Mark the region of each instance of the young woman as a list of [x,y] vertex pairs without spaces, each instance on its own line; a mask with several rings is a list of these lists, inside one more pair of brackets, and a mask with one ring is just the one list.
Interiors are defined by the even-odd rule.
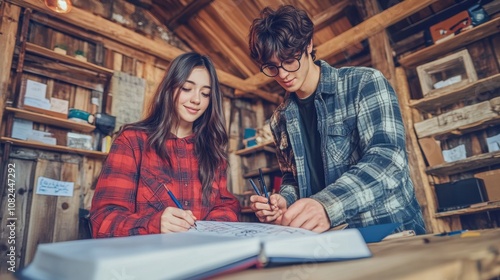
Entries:
[[[152,101],[149,115],[143,120],[123,127],[114,141],[97,182],[91,209],[91,218],[93,238],[187,231],[198,220],[238,221],[239,203],[226,187],[226,176],[227,158],[226,147],[228,142],[222,110],[222,98],[215,69],[208,57],[195,53],[185,53],[173,60]],[[169,192],[180,202],[181,207],[177,206]]]

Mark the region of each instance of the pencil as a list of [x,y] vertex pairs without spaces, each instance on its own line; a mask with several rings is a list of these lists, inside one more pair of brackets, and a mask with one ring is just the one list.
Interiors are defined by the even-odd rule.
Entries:
[[[167,192],[172,200],[173,200],[176,205],[179,209],[184,210],[184,208],[183,208],[181,203],[179,202],[175,196],[164,183],[163,185],[167,191]],[[197,229],[196,220],[194,223],[194,228]]]

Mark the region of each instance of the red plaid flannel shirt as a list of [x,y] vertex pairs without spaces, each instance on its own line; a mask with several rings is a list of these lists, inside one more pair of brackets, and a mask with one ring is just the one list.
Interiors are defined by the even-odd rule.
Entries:
[[173,168],[169,168],[158,156],[154,150],[148,148],[146,132],[127,130],[115,139],[99,176],[92,202],[90,219],[92,226],[92,233],[94,238],[101,237],[124,236],[160,233],[160,217],[166,207],[177,207],[162,184],[166,184],[183,206],[184,210],[190,210],[200,220],[237,221],[240,208],[239,203],[234,196],[226,189],[226,174],[213,182],[213,191],[206,206],[202,204],[202,196],[201,183],[198,176],[198,163],[194,153],[194,136],[179,139],[173,135],[166,142],[171,159]]

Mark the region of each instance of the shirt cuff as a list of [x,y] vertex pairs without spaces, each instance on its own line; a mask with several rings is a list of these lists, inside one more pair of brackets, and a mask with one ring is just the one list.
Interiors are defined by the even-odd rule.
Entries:
[[280,188],[280,195],[284,197],[287,203],[287,209],[291,205],[296,201],[298,200],[298,196],[296,192],[295,187],[291,185],[282,185]]
[[154,214],[149,221],[147,227],[148,234],[156,234],[161,233],[161,216],[163,213],[163,211],[161,211]]
[[330,220],[331,227],[333,227],[346,222],[346,217],[344,211],[343,204],[337,197],[333,198],[328,196],[320,195],[319,193],[309,197],[315,200],[322,204]]

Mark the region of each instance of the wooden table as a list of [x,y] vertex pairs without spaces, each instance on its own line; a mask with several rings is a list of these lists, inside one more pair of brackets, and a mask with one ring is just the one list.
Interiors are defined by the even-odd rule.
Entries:
[[427,235],[408,237],[369,244],[369,247],[373,254],[371,258],[350,261],[321,263],[308,263],[261,269],[251,269],[226,275],[217,279],[257,280],[270,279],[276,280],[285,279],[301,280],[310,279],[417,279],[462,279],[466,280],[485,279],[491,279],[500,275],[500,228],[492,229],[466,232],[466,234],[479,234],[479,236],[472,236],[466,237],[465,235],[441,236]]

